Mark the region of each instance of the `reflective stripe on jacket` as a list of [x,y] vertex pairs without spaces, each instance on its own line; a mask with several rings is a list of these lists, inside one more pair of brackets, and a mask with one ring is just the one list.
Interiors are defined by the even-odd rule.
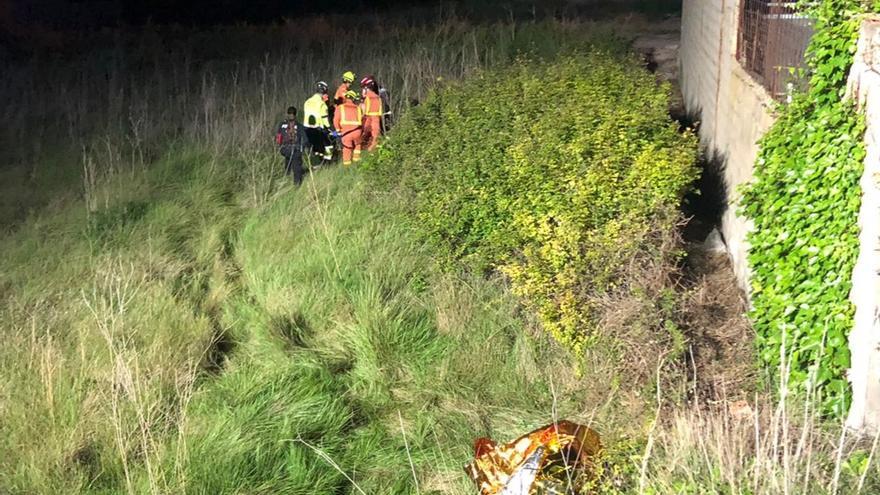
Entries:
[[337,107],[337,112],[335,118],[336,127],[341,130],[349,130],[353,128],[359,127],[362,125],[363,115],[361,108],[350,100],[346,100],[345,103]]
[[371,90],[367,89],[364,94],[364,112],[366,116],[370,117],[383,115],[382,100],[378,94]]
[[330,128],[329,115],[329,110],[327,105],[323,98],[323,94],[316,93],[304,102],[304,113],[303,126],[311,128]]

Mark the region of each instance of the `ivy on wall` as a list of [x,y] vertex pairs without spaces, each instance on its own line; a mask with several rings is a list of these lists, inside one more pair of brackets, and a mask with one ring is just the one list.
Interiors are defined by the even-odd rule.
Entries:
[[809,88],[794,97],[792,103],[779,109],[779,119],[759,143],[761,148],[755,168],[755,180],[744,188],[741,213],[754,222],[749,260],[752,271],[752,320],[755,327],[760,358],[789,391],[798,394],[815,393],[823,413],[841,417],[848,409],[850,398],[846,375],[850,362],[848,339],[855,311],[849,300],[852,272],[858,253],[858,213],[862,194],[859,185],[865,155],[863,119],[851,102],[843,100],[848,73],[855,53],[860,15],[880,2],[869,5],[857,0],[821,0],[803,6],[815,21],[815,33],[808,50]]

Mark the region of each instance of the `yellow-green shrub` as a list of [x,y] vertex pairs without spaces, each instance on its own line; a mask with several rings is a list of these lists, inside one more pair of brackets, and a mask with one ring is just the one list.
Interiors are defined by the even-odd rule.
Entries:
[[634,253],[650,245],[650,233],[674,228],[675,210],[684,191],[695,178],[696,141],[691,133],[681,133],[668,116],[668,88],[660,85],[632,59],[596,50],[546,62],[520,61],[507,68],[487,72],[437,92],[405,118],[369,165],[383,186],[396,189],[411,197],[412,210],[419,226],[453,258],[463,258],[479,269],[498,269],[510,278],[514,291],[539,315],[544,326],[562,343],[576,351],[583,347],[595,324],[589,295],[611,290]]

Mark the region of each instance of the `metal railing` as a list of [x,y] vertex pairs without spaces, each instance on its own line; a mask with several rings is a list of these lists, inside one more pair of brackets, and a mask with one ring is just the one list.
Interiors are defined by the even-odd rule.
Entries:
[[796,10],[796,1],[750,0],[741,0],[737,48],[737,58],[744,68],[760,82],[774,98],[781,99],[788,95],[788,83],[796,83],[796,78],[791,75],[791,69],[804,68],[804,55],[813,32],[811,20]]

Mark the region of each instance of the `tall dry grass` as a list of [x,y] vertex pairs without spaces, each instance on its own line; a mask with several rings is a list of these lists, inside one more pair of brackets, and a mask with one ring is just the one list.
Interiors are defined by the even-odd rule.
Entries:
[[540,57],[588,40],[608,39],[615,30],[626,36],[629,28],[574,20],[551,20],[529,23],[496,22],[478,25],[454,16],[426,22],[366,16],[312,17],[275,26],[242,26],[192,30],[169,27],[147,27],[138,32],[108,31],[70,40],[65,49],[36,53],[29,62],[13,64],[0,75],[0,101],[5,101],[0,142],[3,182],[17,186],[4,197],[0,219],[6,223],[24,218],[29,210],[69,195],[69,185],[85,167],[84,193],[92,196],[96,176],[143,167],[165,154],[170,146],[181,143],[209,151],[213,162],[233,156],[247,160],[265,149],[287,105],[301,105],[319,79],[336,85],[343,70],[375,74],[392,92],[392,110],[399,116],[412,101],[422,99],[435,85],[463,77],[481,68],[505,62],[525,52]]

